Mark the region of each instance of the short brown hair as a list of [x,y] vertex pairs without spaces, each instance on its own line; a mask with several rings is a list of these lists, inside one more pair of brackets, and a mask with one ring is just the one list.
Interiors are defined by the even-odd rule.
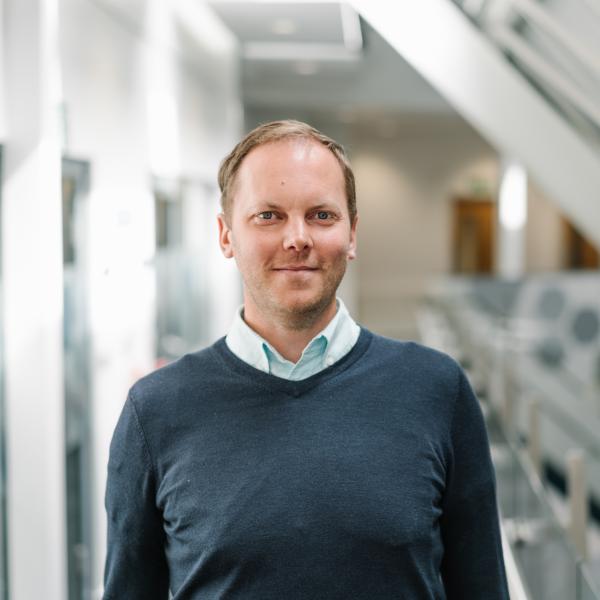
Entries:
[[343,146],[306,123],[294,120],[281,120],[262,124],[257,127],[247,134],[222,161],[218,173],[218,181],[221,192],[221,204],[223,212],[228,218],[230,214],[232,201],[232,193],[237,173],[243,160],[252,149],[265,144],[292,138],[308,139],[316,141],[329,149],[337,160],[343,172],[348,208],[351,224],[357,215],[355,183],[354,175]]

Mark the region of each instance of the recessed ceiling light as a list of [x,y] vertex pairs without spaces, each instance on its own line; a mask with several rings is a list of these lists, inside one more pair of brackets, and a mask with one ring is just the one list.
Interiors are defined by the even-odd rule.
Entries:
[[279,18],[272,21],[270,29],[274,34],[283,36],[288,35],[295,33],[297,29],[296,25],[292,19],[286,18]]
[[301,75],[313,75],[317,73],[319,69],[317,64],[312,61],[300,61],[295,63],[294,67],[297,73]]

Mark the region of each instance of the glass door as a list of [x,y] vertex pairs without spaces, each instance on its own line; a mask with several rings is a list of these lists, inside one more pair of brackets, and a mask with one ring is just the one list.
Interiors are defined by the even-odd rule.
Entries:
[[214,239],[214,233],[209,229],[215,227],[214,220],[208,218],[209,199],[214,190],[206,182],[175,179],[170,180],[155,178],[153,184],[155,207],[156,241],[154,263],[156,276],[157,302],[156,341],[156,366],[158,367],[175,359],[187,352],[197,350],[208,342],[208,324],[211,318],[207,274],[207,263],[209,259],[205,249],[207,238]]
[[87,195],[89,187],[89,163],[63,157],[62,169],[63,260],[64,276],[64,326],[63,333],[64,355],[66,481],[68,570],[68,600],[82,600],[91,598],[90,581],[92,553],[91,530],[91,440],[90,405],[91,385],[89,335],[85,274],[85,234],[84,219]]

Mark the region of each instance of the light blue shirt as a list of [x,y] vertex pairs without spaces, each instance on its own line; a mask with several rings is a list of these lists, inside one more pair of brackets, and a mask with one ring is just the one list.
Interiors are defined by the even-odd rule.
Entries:
[[294,363],[284,358],[273,346],[247,325],[243,318],[243,305],[236,310],[235,317],[225,341],[230,350],[241,359],[256,368],[279,377],[291,380],[299,380],[304,379],[334,364],[352,349],[360,334],[360,328],[352,318],[340,298],[336,298],[337,310],[335,315],[326,327],[312,339],[304,349],[298,362]]

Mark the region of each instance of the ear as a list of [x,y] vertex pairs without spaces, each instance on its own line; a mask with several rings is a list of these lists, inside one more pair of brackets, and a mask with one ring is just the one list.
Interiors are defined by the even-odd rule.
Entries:
[[356,232],[358,220],[358,216],[355,216],[354,220],[351,226],[350,237],[350,243],[348,248],[347,255],[348,260],[352,260],[356,258]]
[[217,217],[219,233],[219,244],[223,255],[227,258],[232,258],[234,254],[233,255],[232,233],[227,221],[227,219],[224,213],[219,213]]

